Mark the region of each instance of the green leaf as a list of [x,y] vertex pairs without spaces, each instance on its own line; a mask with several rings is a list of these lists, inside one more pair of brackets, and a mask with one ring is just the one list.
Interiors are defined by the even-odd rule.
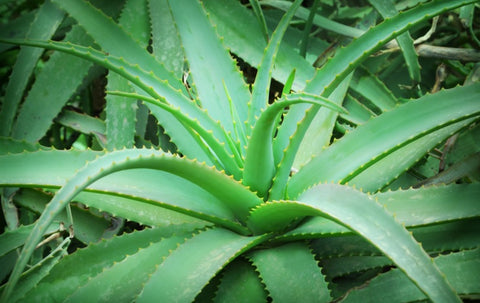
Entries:
[[[324,184],[313,187],[303,194],[298,201],[273,202],[262,205],[252,212],[249,223],[251,229],[257,232],[266,231],[273,229],[277,230],[281,225],[286,226],[289,222],[298,217],[315,215],[330,218],[355,231],[374,245],[398,266],[410,279],[416,285],[433,301],[444,302],[460,301],[453,290],[448,284],[441,273],[429,257],[411,235],[389,214],[377,203],[364,194],[345,186]],[[268,214],[275,211],[276,217]],[[426,275],[430,279],[425,279]]]
[[[47,277],[40,282],[36,288],[35,288],[25,296],[25,301],[30,302],[57,302],[63,300],[73,293],[80,287],[88,283],[90,279],[117,264],[130,255],[135,255],[140,249],[148,247],[153,243],[161,243],[162,237],[171,237],[171,231],[167,228],[160,229],[146,229],[142,231],[137,231],[97,243],[91,244],[86,248],[80,249],[64,258],[55,266]],[[125,278],[129,275],[123,274],[119,278]],[[153,260],[160,261],[153,257]]]
[[[216,26],[217,33],[224,38],[223,43],[244,60],[252,66],[258,66],[263,58],[266,43],[263,34],[258,28],[256,19],[252,12],[235,0],[206,0],[202,2],[209,14],[211,20]],[[294,90],[301,90],[305,85],[306,81],[312,78],[314,74],[314,69],[311,64],[299,55],[297,50],[283,43],[277,55],[274,71],[273,69],[273,77],[282,83],[285,82],[293,69],[297,69],[296,79],[293,86]]]
[[192,302],[195,297],[215,274],[243,252],[260,243],[266,240],[269,236],[245,237],[221,228],[213,228],[199,233],[187,240],[176,249],[160,264],[155,272],[151,275],[142,292],[136,300],[138,302],[150,302],[160,299],[167,301],[173,301]]
[[[104,51],[118,57],[124,58],[129,61],[134,59],[135,63],[144,70],[152,73],[161,79],[166,80],[173,88],[186,91],[180,80],[176,78],[169,72],[150,54],[134,39],[109,17],[104,14],[98,9],[94,7],[89,3],[84,1],[70,0],[51,0],[78,21],[79,25],[83,27],[86,31],[99,45]],[[148,38],[143,36],[142,40]]]
[[[411,78],[415,83],[419,83],[421,81],[420,66],[418,60],[418,56],[415,49],[413,40],[409,33],[407,32],[400,35],[396,39],[397,43],[400,48],[405,59],[406,64]],[[398,13],[394,1],[390,0],[386,1],[378,1],[370,0],[371,5],[381,14],[383,18],[388,18],[393,16]]]
[[181,43],[167,0],[158,0],[154,1],[148,1],[150,17],[152,37],[152,44],[153,54],[158,61],[163,63],[168,70],[172,71],[176,78],[181,78],[184,71],[184,54]]
[[[235,139],[240,141],[241,145],[245,145],[244,139],[245,135],[245,122],[247,118],[247,108],[246,103],[250,98],[249,91],[228,51],[222,44],[200,3],[196,0],[191,0],[188,4],[174,0],[169,2],[176,25],[179,32],[198,95],[201,107],[207,110],[212,118],[221,122],[222,126],[233,136],[238,132]],[[232,103],[228,99],[228,95],[232,97]],[[232,111],[234,115],[228,115]]]
[[69,295],[65,302],[85,302],[89,301],[104,302],[110,302],[113,300],[121,302],[132,301],[144,288],[144,283],[149,280],[151,274],[169,253],[184,241],[184,236],[172,236],[165,239],[157,240],[147,247],[141,248],[135,253],[130,255],[126,255],[124,259],[103,270],[95,276],[93,276],[84,284],[78,287],[73,293]]
[[[419,301],[426,299],[425,295],[415,288],[402,273],[400,270],[395,269],[380,275],[373,279],[364,287],[354,289],[346,295],[342,302],[355,302],[385,300],[392,302]],[[437,265],[445,274],[452,286],[460,295],[464,294],[467,298],[471,294],[478,294],[480,291],[476,278],[480,273],[479,255],[480,249],[458,252],[447,255],[440,255],[434,259]],[[388,288],[388,292],[383,291]]]
[[331,302],[330,292],[327,284],[319,266],[308,246],[303,243],[292,243],[267,249],[257,250],[251,253],[249,257],[258,271],[261,279],[274,302],[297,302],[301,301],[308,302]]
[[[43,50],[29,47],[22,47],[19,53],[8,84],[6,90],[5,95],[0,112],[0,136],[9,136],[12,128],[19,104],[22,100],[26,86],[38,60],[43,52]],[[26,37],[30,39],[48,39],[52,36],[64,17],[64,13],[59,10],[49,1],[45,1],[45,3],[39,8],[27,34]],[[2,35],[8,31],[1,31]]]
[[[45,135],[53,122],[53,120],[60,112],[62,108],[82,83],[82,81],[87,74],[92,64],[78,58],[73,58],[69,55],[58,52],[52,55],[38,75],[22,106],[12,132],[14,138],[35,142]],[[73,43],[83,43],[90,44],[94,41],[79,27],[74,27],[71,32],[65,38]],[[49,106],[42,106],[46,99],[48,102]],[[63,89],[58,89],[60,85]],[[58,66],[62,66],[61,70]]]
[[[258,68],[253,87],[252,94],[249,106],[248,118],[247,125],[255,125],[255,121],[257,120],[261,113],[267,106],[269,102],[269,97],[271,77],[276,57],[279,50],[281,41],[293,15],[300,5],[302,1],[296,1],[291,7],[291,9],[282,17],[269,42],[266,49],[260,65]],[[250,130],[246,131],[250,134]]]
[[[480,107],[477,101],[480,93],[480,85],[469,85],[471,86],[460,87],[425,96],[417,100],[413,100],[379,116],[358,127],[333,144],[306,165],[290,179],[288,186],[288,195],[294,198],[311,185],[323,181],[346,182],[394,151],[448,125],[480,115]],[[451,102],[452,98],[460,102]]]
[[214,302],[243,302],[247,303],[254,302],[267,302],[267,293],[262,284],[258,274],[250,263],[240,258],[237,258],[226,267],[222,273],[222,277],[221,282],[216,293]]
[[275,173],[275,167],[272,142],[272,135],[277,121],[277,117],[282,113],[283,109],[289,106],[300,103],[310,103],[323,106],[335,111],[345,111],[341,107],[332,102],[327,99],[320,97],[303,93],[284,96],[283,100],[279,100],[268,107],[261,115],[255,124],[247,149],[244,172],[244,184],[251,187],[253,191],[258,191],[259,196],[265,196],[269,188]]
[[[110,153],[93,161],[75,174],[56,194],[36,223],[36,227],[29,237],[16,264],[2,298],[6,300],[10,295],[21,273],[40,238],[53,219],[81,190],[102,177],[117,171],[135,168],[154,168],[175,174],[197,184],[214,194],[221,201],[227,202],[229,205],[214,207],[219,210],[225,208],[232,213],[237,220],[244,221],[250,208],[261,203],[257,197],[238,183],[215,170],[208,170],[203,166],[192,164],[184,159],[179,159],[154,150],[125,150]],[[235,221],[225,221],[225,223],[238,232],[246,234],[248,230]],[[206,177],[207,170],[213,178]],[[219,185],[223,191],[217,191]]]

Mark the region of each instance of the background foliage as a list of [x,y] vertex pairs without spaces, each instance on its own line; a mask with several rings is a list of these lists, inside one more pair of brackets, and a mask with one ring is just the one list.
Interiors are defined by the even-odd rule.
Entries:
[[116,1],[76,0],[12,1],[0,1],[1,102],[0,113],[0,183],[1,187],[0,288],[2,302],[115,301],[247,302],[282,301],[328,302],[333,301],[364,302],[458,301],[479,299],[480,251],[480,138],[479,30],[478,1],[351,1],[213,0],[163,1],[135,0]]

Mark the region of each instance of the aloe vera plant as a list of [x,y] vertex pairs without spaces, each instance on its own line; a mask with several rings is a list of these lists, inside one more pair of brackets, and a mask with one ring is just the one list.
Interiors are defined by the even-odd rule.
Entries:
[[[234,0],[142,1],[126,0],[123,6],[98,1],[68,0],[46,0],[34,13],[27,36],[1,36],[1,42],[20,46],[1,106],[0,172],[4,232],[0,235],[3,284],[0,289],[2,302],[92,301],[179,302],[246,302],[415,301],[454,302],[479,297],[480,254],[479,153],[480,84],[474,80],[478,69],[471,65],[465,67],[465,84],[427,94],[409,30],[418,30],[433,17],[465,7],[474,8],[475,0],[429,1],[407,9],[371,1],[373,5],[358,18],[375,26],[369,28],[353,27],[334,21],[322,23],[321,1],[315,1],[310,14],[300,1],[250,1],[252,10]],[[351,38],[316,70],[311,63],[329,49],[327,41],[309,34],[313,25]],[[406,91],[390,89],[393,70],[385,63],[398,64],[414,88]],[[258,67],[253,83],[249,84],[237,65]],[[399,54],[378,55],[387,42],[398,39]],[[273,101],[270,97],[272,76],[284,87]],[[37,65],[45,48],[51,58]],[[305,19],[304,25],[290,25],[293,18]],[[271,8],[263,12],[260,3]]]

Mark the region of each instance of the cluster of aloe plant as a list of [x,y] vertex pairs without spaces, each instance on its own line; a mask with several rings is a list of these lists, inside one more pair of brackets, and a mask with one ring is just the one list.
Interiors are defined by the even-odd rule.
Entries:
[[[480,297],[480,213],[479,154],[480,88],[477,65],[446,59],[450,69],[461,71],[444,83],[453,88],[429,92],[435,81],[433,62],[419,59],[410,32],[425,32],[432,17],[448,13],[462,20],[475,42],[475,1],[416,1],[402,8],[403,2],[370,0],[371,6],[355,9],[356,27],[325,18],[331,1],[314,1],[311,7],[301,6],[302,1],[252,1],[246,6],[235,0],[171,1],[127,0],[120,6],[110,1],[46,0],[31,12],[6,0],[21,16],[3,25],[0,52],[13,63],[3,93],[0,116],[0,179],[3,217],[0,244],[1,302],[113,301],[158,302],[238,302],[329,302],[335,300],[349,302],[458,301]],[[330,47],[325,39],[336,35],[340,48]],[[258,67],[252,85],[248,84],[250,66]],[[396,40],[397,52],[383,48]],[[281,89],[273,92],[272,76]]]

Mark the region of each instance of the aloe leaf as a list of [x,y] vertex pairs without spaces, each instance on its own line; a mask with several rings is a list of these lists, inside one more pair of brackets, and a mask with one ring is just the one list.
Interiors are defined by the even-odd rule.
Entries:
[[[466,127],[474,122],[476,118],[465,120],[448,126],[433,132],[399,149],[394,151],[382,159],[378,161],[348,181],[350,184],[369,192],[375,192],[384,188],[423,157],[425,154],[454,133]],[[407,186],[417,185],[417,181],[415,184],[410,184]]]
[[394,191],[390,191],[376,194],[375,196],[379,203],[383,204],[390,213],[394,214],[398,221],[407,226],[416,226],[443,222],[476,217],[480,217],[480,211],[476,199],[480,194],[480,184],[454,184],[456,185],[430,187],[415,189]]
[[[113,91],[115,92],[106,92],[109,94],[141,99],[142,100],[165,110],[172,114],[179,121],[188,128],[193,130],[198,133],[202,140],[206,142],[216,155],[219,161],[223,161],[222,166],[229,174],[233,174],[236,178],[240,178],[240,169],[239,165],[244,165],[239,162],[240,154],[230,155],[223,145],[212,135],[212,133],[204,129],[198,124],[198,120],[191,119],[183,114],[180,108],[176,109],[166,104],[154,99],[135,94]],[[205,154],[209,154],[208,147],[199,143],[199,146],[203,146]],[[234,151],[233,142],[230,141],[230,145]],[[211,157],[212,162],[216,162],[217,161]]]
[[[367,300],[387,300],[391,302],[420,301],[426,299],[425,295],[415,288],[397,268],[386,273],[380,275],[373,279],[364,287],[354,289],[346,295],[342,302],[359,302]],[[480,292],[476,278],[480,273],[479,258],[480,256],[478,247],[477,249],[457,252],[446,255],[441,255],[435,258],[435,263],[446,276],[449,281],[458,294],[463,295],[467,298],[471,294],[475,294]],[[387,294],[382,291],[386,287],[392,288]],[[395,287],[390,287],[395,284]]]
[[[448,5],[441,1],[435,1],[424,5],[420,5],[408,11],[386,20],[352,42],[346,47],[338,50],[333,58],[328,61],[322,68],[318,70],[314,78],[310,81],[305,89],[306,92],[322,95],[328,97],[353,70],[357,67],[370,55],[380,48],[384,44],[397,36],[419,22],[450,9],[467,4],[469,2],[453,1],[448,3]],[[289,112],[286,116],[284,121],[287,134],[281,137],[288,138],[293,134],[295,123],[304,117],[302,122],[296,131],[290,148],[295,152],[307,131],[311,122],[315,117],[319,108],[313,105],[306,115],[301,107]]]
[[0,155],[5,155],[10,153],[14,154],[15,153],[21,153],[27,151],[35,151],[43,149],[47,149],[47,148],[37,143],[33,143],[22,140],[14,139],[10,137],[0,137]]
[[[330,143],[332,133],[338,113],[327,108],[322,108],[318,111],[311,109],[307,112],[307,116],[311,118],[311,123],[309,128],[305,127],[300,127],[300,131],[307,132],[301,135],[295,132],[298,126],[298,122],[301,118],[307,105],[298,105],[289,110],[278,130],[278,133],[274,141],[274,156],[277,169],[270,192],[270,198],[274,201],[285,197],[286,184],[291,173],[296,171],[307,162],[310,161],[313,156],[322,152],[320,146],[324,147]],[[332,94],[329,99],[337,104],[341,103],[348,88],[350,77],[348,77]],[[299,120],[295,121],[296,116]],[[302,120],[301,124],[306,123]]]
[[157,60],[163,63],[168,70],[172,71],[177,78],[181,78],[184,71],[184,55],[181,43],[167,0],[154,1],[148,0],[152,37],[152,44],[153,54]]
[[[415,83],[419,83],[421,81],[420,66],[418,60],[418,56],[415,49],[413,40],[409,33],[405,32],[397,37],[396,40],[400,48],[405,59],[406,64],[411,78]],[[369,0],[370,4],[381,14],[383,18],[388,18],[393,16],[398,13],[394,1],[390,0],[386,1],[381,1]]]
[[385,111],[393,109],[397,103],[397,99],[390,90],[386,87],[384,83],[379,80],[376,76],[372,74],[367,70],[363,68],[358,68],[355,72],[350,84],[351,89],[367,99],[381,111]]
[[[253,16],[252,12],[235,0],[207,0],[202,2],[209,14],[211,20],[216,26],[217,33],[224,38],[223,43],[230,48],[232,52],[238,55],[252,66],[258,66],[263,58],[266,43],[262,33],[258,28],[255,16]],[[314,69],[311,64],[299,55],[297,50],[289,46],[284,43],[279,50],[273,72],[273,77],[282,83],[285,82],[293,69],[297,69],[297,72],[293,88],[298,91],[303,89],[306,81],[312,78],[314,74]]]
[[267,106],[268,104],[271,77],[275,59],[279,49],[281,41],[286,30],[293,15],[300,5],[302,1],[296,1],[291,7],[291,8],[281,19],[268,44],[261,62],[260,66],[259,66],[253,87],[252,94],[249,106],[248,119],[248,125],[254,125],[260,114]]
[[[6,90],[5,95],[0,112],[0,136],[6,136],[10,135],[14,119],[19,105],[22,99],[24,91],[35,66],[43,51],[40,49],[26,47],[22,47],[19,53],[8,84]],[[32,39],[47,39],[51,37],[64,17],[64,13],[57,9],[50,1],[46,1],[38,10],[27,34],[26,37]]]
[[[365,31],[352,27],[348,26],[317,14],[315,14],[313,21],[315,25],[326,30],[330,31],[349,37],[358,37],[362,35]],[[286,11],[289,9],[292,4],[288,1],[276,0],[261,0],[262,5],[266,5],[270,6]],[[308,9],[301,7],[295,15],[300,18],[304,20],[308,20],[310,13]]]
[[480,152],[477,152],[463,159],[449,167],[448,169],[434,176],[422,181],[415,185],[415,187],[424,186],[429,186],[435,184],[448,184],[474,173],[480,171]]
[[[144,203],[139,203],[138,197],[133,198],[116,196],[116,195],[84,191],[78,195],[78,201],[86,205],[108,213],[115,217],[123,218],[130,221],[134,221],[147,226],[172,228],[175,226],[180,230],[187,227],[198,228],[202,228],[213,224],[209,222],[194,217],[183,214],[177,211],[161,207],[158,207],[157,203],[152,204],[152,201]],[[161,202],[168,202],[167,198]],[[198,198],[205,202],[203,197]]]
[[120,58],[114,57],[88,47],[84,47],[68,43],[19,40],[4,40],[0,39],[0,41],[10,43],[40,47],[58,50],[64,52],[86,59],[103,66],[123,76],[142,89],[155,99],[164,100],[174,106],[180,107],[185,114],[193,118],[197,118],[206,130],[212,130],[216,138],[223,142],[227,141],[228,136],[218,122],[214,122],[210,116],[193,102],[174,89],[165,81],[159,79],[153,73],[149,73],[144,70],[140,69],[138,65],[133,65]]
[[[148,247],[153,243],[159,242],[164,237],[170,237],[172,234],[168,228],[160,229],[147,229],[116,237],[96,243],[92,244],[85,248],[78,250],[62,259],[41,282],[24,297],[25,302],[55,302],[62,301],[91,279],[111,267],[117,262],[121,262],[129,255],[134,255],[139,249]],[[125,274],[120,276],[125,278]]]
[[278,115],[282,113],[283,109],[289,106],[300,103],[309,103],[324,106],[335,111],[339,111],[344,112],[344,109],[336,104],[324,98],[303,93],[284,96],[284,100],[279,100],[268,107],[261,115],[255,124],[247,149],[243,179],[244,184],[251,187],[254,191],[258,191],[259,196],[265,196],[270,186],[273,177],[275,173],[275,167],[272,142],[272,136]]
[[[83,79],[87,74],[92,64],[88,63],[78,58],[73,59],[68,55],[61,53],[54,53],[37,76],[32,88],[29,92],[21,108],[17,119],[12,131],[12,137],[34,142],[40,139],[47,131],[50,127],[54,118],[58,115],[64,105],[75,92],[77,88],[81,85]],[[92,41],[80,27],[74,27],[71,32],[67,35],[67,39],[75,43],[91,43]],[[40,100],[48,100],[49,106],[42,106]],[[59,85],[63,86],[61,90],[58,89]],[[58,66],[64,67],[59,70]]]
[[291,243],[272,248],[254,251],[249,256],[249,258],[257,269],[262,280],[271,298],[275,301],[296,302],[300,301],[311,302],[330,302],[331,300],[329,289],[321,270],[310,249],[305,243]]
[[[228,202],[229,206],[224,206],[231,210],[237,219],[241,221],[245,219],[250,208],[259,204],[259,199],[252,193],[244,188],[241,184],[229,179],[224,179],[225,175],[215,170],[210,170],[211,177],[225,184],[221,187],[224,191],[218,191],[220,184],[206,177],[205,173],[209,170],[202,166],[188,164],[188,169],[184,165],[189,162],[154,150],[125,150],[110,153],[93,161],[75,174],[56,194],[36,223],[36,227],[27,241],[17,262],[3,295],[4,300],[8,299],[18,278],[32,253],[41,236],[56,215],[82,190],[87,186],[102,177],[117,171],[135,168],[154,168],[175,174],[193,182],[213,193],[222,201]],[[246,229],[234,222],[230,222],[231,228],[241,233],[249,233]]]
[[[219,198],[197,185],[181,177],[164,171],[149,169],[137,169],[124,171],[109,175],[88,186],[87,191],[114,195],[118,195],[130,199],[124,202],[138,200],[179,212],[199,218],[210,220],[220,225],[230,225],[235,221],[235,217]],[[48,151],[42,152],[20,154],[0,157],[2,167],[0,185],[20,185],[27,187],[60,188],[70,178],[75,171],[81,169],[87,161],[91,161],[104,152],[82,151]],[[217,176],[214,182],[226,189],[222,195],[228,200],[236,200],[239,205],[250,204],[247,200],[237,200],[237,190],[249,192],[239,194],[245,198],[245,194],[253,199],[259,199],[241,185],[216,170],[194,162],[178,160],[182,163],[190,162],[190,165],[198,166],[204,177],[211,174]],[[108,199],[109,209],[112,213],[125,212],[119,208],[121,204],[115,207],[114,201]],[[174,223],[176,219],[170,216],[158,218],[155,224],[166,225],[170,219]],[[142,213],[149,211],[150,207],[144,209],[138,204],[134,204],[129,207],[138,210],[139,214],[135,215],[142,217]],[[58,166],[55,170],[49,169],[52,158]],[[104,208],[101,203],[97,208]],[[18,170],[20,164],[24,169]],[[144,219],[149,220],[150,214]],[[260,204],[260,200],[253,204]],[[238,223],[233,223],[238,228]],[[228,196],[231,192],[232,196]]]
[[[358,127],[324,151],[306,165],[289,180],[288,193],[291,197],[295,197],[309,186],[322,181],[346,182],[386,156],[399,149],[435,131],[454,123],[476,117],[480,114],[477,98],[480,92],[480,85],[472,85],[443,91],[409,102],[381,115]],[[460,103],[451,102],[452,98],[460,100]],[[366,146],[365,142],[370,142]]]
[[116,300],[123,302],[132,301],[143,289],[144,283],[149,280],[149,276],[155,270],[157,265],[162,262],[163,258],[169,255],[170,251],[174,249],[185,240],[183,235],[181,236],[174,236],[159,240],[157,240],[149,246],[144,248],[140,248],[136,253],[126,256],[122,261],[115,263],[111,266],[102,270],[98,275],[92,277],[84,284],[79,287],[70,295],[66,298],[65,302],[84,302],[88,301],[109,302]]
[[[273,226],[276,230],[279,224],[287,224],[297,217],[314,215],[327,217],[336,221],[356,232],[375,246],[397,265],[409,278],[419,288],[433,301],[444,302],[461,302],[458,297],[429,257],[411,235],[389,214],[377,203],[364,194],[345,186],[324,184],[313,187],[300,197],[299,201],[289,201],[264,204],[252,212],[249,223],[250,227],[257,232],[270,230]],[[267,210],[269,208],[275,208],[276,217],[269,216],[269,220],[265,220],[262,209]],[[424,279],[426,275],[430,279]]]
[[102,147],[106,144],[105,126],[105,122],[103,120],[84,114],[78,113],[74,111],[69,110],[65,110],[54,120],[58,123],[62,125],[85,134],[94,136]]
[[[22,246],[30,233],[33,230],[34,226],[33,224],[29,225],[21,226],[14,230],[6,231],[0,235],[0,243],[2,243],[0,249],[0,257],[4,256],[8,253]],[[52,233],[58,230],[58,222],[54,223],[47,229],[46,234]]]
[[[137,104],[127,99],[120,96],[107,95],[105,111],[106,113],[106,124],[107,144],[106,148],[109,150],[118,149],[125,147],[129,148],[133,147],[137,114]],[[127,31],[134,37],[136,37],[137,42],[144,47],[148,44],[149,30],[149,20],[146,11],[146,0],[142,2],[138,1],[127,1],[122,11],[119,21],[120,26],[124,26]],[[129,85],[128,80],[115,73],[109,73],[107,76],[107,90],[117,90],[129,92],[133,92],[133,88]]]
[[[74,233],[76,238],[86,244],[96,242],[101,239],[105,231],[110,228],[111,222],[107,220],[103,217],[98,215],[95,215],[87,210],[80,208],[72,204],[71,209],[74,225]],[[46,204],[51,200],[51,196],[36,190],[28,189],[21,189],[14,197],[15,204],[25,208],[37,214],[41,214],[45,208]],[[69,218],[67,212],[61,212],[55,219],[57,230],[60,222],[69,222]],[[55,227],[55,224],[50,225]]]
[[267,301],[267,292],[262,284],[258,274],[250,263],[240,258],[238,258],[230,263],[221,273],[222,276],[221,281],[216,292],[214,302],[243,302],[247,303],[252,302],[263,302]]
[[333,91],[340,82],[364,60],[370,55],[379,49],[382,45],[395,38],[416,24],[442,13],[470,3],[475,2],[475,0],[464,1],[460,0],[454,0],[447,3],[443,1],[432,1],[425,4],[421,4],[409,10],[387,19],[350,43],[347,47],[338,49],[335,56],[324,65],[316,74],[308,86],[307,92],[320,94],[327,96]]
[[[247,87],[231,56],[221,42],[200,3],[195,0],[187,5],[178,1],[169,1],[173,17],[180,35],[190,69],[202,108],[206,109],[212,118],[220,121],[224,128],[234,136],[236,128],[240,135],[235,139],[240,141],[242,146],[247,143],[242,140],[245,136],[245,122],[247,118],[247,108],[246,103],[251,98]],[[230,104],[223,81],[233,102]],[[237,113],[233,116],[225,114],[232,112]],[[237,114],[239,118],[235,119]]]
[[[195,297],[214,275],[239,255],[251,248],[268,239],[269,235],[253,237],[245,237],[227,230],[219,228],[213,228],[201,232],[187,240],[176,249],[160,264],[155,272],[151,275],[142,292],[136,299],[137,302],[149,302],[154,301],[160,298],[167,301],[175,301],[192,302]],[[175,275],[170,274],[175,271]]]
[[[18,284],[15,292],[10,299],[12,302],[16,302],[20,299],[29,291],[37,286],[38,284],[50,271],[59,261],[63,257],[68,254],[67,250],[68,246],[71,241],[68,237],[56,248],[47,256],[28,270],[22,274]],[[5,287],[5,283],[0,289],[0,292]]]
[[268,43],[269,39],[269,34],[267,26],[263,12],[259,3],[258,0],[249,0],[249,2],[253,10],[258,21],[258,23],[263,33],[266,42]]
[[180,80],[176,78],[169,72],[150,54],[116,23],[110,18],[89,3],[84,1],[68,0],[53,0],[53,2],[75,19],[100,46],[106,52],[110,53],[115,56],[125,58],[133,61],[146,71],[151,72],[161,79],[166,80],[173,88],[186,91]]

